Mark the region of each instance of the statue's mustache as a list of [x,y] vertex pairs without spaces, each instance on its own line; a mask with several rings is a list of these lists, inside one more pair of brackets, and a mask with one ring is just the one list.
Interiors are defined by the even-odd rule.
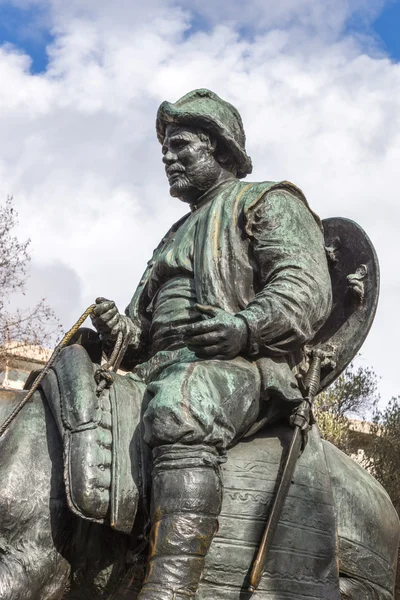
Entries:
[[183,166],[177,165],[173,165],[175,166],[167,167],[165,170],[168,178],[175,174],[183,173],[185,172],[185,168]]

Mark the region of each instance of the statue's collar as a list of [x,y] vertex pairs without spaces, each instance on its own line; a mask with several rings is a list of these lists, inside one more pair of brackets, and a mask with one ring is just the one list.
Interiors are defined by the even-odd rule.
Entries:
[[226,179],[216,184],[207,190],[204,194],[200,196],[195,204],[190,205],[191,211],[193,212],[197,210],[202,206],[210,201],[215,197],[217,192],[219,192],[221,188],[238,180],[235,179]]

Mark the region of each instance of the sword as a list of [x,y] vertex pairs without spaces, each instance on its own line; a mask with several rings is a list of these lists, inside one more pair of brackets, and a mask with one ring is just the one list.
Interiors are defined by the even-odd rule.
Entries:
[[319,389],[320,381],[321,366],[324,355],[323,350],[314,350],[311,364],[306,376],[304,384],[306,395],[303,401],[297,408],[291,418],[291,424],[295,427],[286,459],[284,468],[278,489],[256,558],[253,563],[250,576],[249,592],[254,593],[259,585],[282,512],[288,493],[298,459],[307,442],[306,438],[312,416],[312,407],[314,399]]

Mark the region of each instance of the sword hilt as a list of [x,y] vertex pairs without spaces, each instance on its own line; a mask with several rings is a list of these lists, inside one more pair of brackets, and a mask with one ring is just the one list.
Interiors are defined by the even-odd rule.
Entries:
[[320,349],[315,349],[312,354],[312,361],[309,369],[307,372],[304,383],[305,388],[306,392],[306,397],[312,402],[314,398],[317,394],[319,390],[320,385],[321,369],[322,362],[325,358],[324,351]]

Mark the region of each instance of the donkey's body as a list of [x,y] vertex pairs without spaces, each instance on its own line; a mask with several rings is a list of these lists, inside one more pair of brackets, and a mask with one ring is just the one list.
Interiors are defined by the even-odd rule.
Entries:
[[[37,392],[0,440],[1,463],[0,468],[0,600],[92,600],[109,598],[116,592],[127,569],[126,562],[130,541],[128,536],[76,517],[68,510],[64,487],[62,447],[57,427],[43,395]],[[398,519],[386,493],[372,477],[331,445],[324,445],[325,453],[333,487],[339,543],[340,583],[343,600],[391,600],[399,531]],[[246,572],[267,518],[265,484],[257,472],[251,482],[251,461],[259,464],[269,460],[268,445],[281,444],[282,436],[266,433],[235,446],[228,454],[228,462],[224,472],[224,482],[227,493],[221,516],[220,529],[211,547],[203,580],[198,593],[199,600],[221,599],[238,600],[244,597]],[[0,389],[0,422],[4,421],[24,393]],[[237,515],[244,515],[245,510],[249,513],[242,523],[243,543],[235,528],[234,547],[230,548],[231,524]],[[267,569],[257,593],[260,599],[280,598],[269,585]],[[243,485],[247,487],[246,493],[241,494],[240,464],[245,464]],[[138,582],[124,598],[135,598]],[[254,493],[247,493],[250,485]]]

